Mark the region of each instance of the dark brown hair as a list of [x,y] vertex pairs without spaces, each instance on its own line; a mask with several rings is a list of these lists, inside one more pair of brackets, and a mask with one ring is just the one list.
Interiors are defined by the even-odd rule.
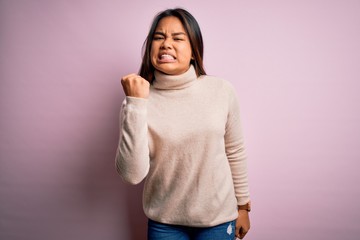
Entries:
[[199,25],[194,17],[187,11],[181,8],[177,8],[173,9],[168,9],[157,14],[154,19],[151,26],[148,34],[143,45],[143,55],[141,67],[139,73],[140,76],[152,83],[154,76],[154,71],[155,69],[151,62],[151,58],[150,53],[153,39],[156,28],[161,19],[171,16],[177,17],[181,22],[188,36],[190,41],[193,58],[190,63],[194,65],[197,76],[206,75],[203,65],[203,41],[202,36]]

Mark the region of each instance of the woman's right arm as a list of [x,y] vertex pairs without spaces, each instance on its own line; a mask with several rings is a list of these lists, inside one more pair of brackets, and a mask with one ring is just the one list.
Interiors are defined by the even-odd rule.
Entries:
[[149,83],[144,79],[134,74],[132,74],[122,78],[121,82],[126,96],[122,104],[119,117],[120,123],[119,141],[116,153],[115,164],[118,172],[124,180],[132,184],[138,184],[145,178],[149,170],[149,166],[150,162],[149,157],[148,136],[147,115],[147,105],[148,101],[147,98],[149,94]]

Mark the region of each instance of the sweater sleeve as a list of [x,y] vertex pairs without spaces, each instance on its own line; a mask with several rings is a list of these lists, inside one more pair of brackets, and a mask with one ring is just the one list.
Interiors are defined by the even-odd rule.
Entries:
[[147,114],[147,99],[132,97],[127,96],[124,100],[121,107],[119,119],[120,121],[120,126],[119,141],[116,153],[115,162],[117,171],[122,177],[126,181],[132,184],[138,184],[145,178],[149,170],[149,156],[148,137]]
[[239,102],[234,88],[230,85],[229,104],[229,108],[227,121],[225,131],[225,145],[226,153],[231,169],[234,186],[235,193],[237,200],[238,205],[243,205],[250,201],[250,197],[248,184],[247,167],[247,161],[246,152],[245,152],[243,135],[241,127],[240,114]]

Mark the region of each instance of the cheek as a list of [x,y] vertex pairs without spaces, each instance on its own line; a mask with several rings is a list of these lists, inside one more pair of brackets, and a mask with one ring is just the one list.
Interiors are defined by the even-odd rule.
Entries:
[[154,49],[155,48],[151,47],[150,52],[151,59],[153,57],[154,53]]
[[153,64],[156,59],[158,54],[153,45],[152,46],[150,50],[150,59]]
[[186,60],[190,61],[192,56],[192,53],[191,48],[190,48],[186,46],[187,47],[184,47],[181,51],[182,55],[181,53],[183,59]]
[[190,45],[186,45],[186,47],[185,45],[183,50],[184,54],[184,57],[185,55],[187,59],[188,58],[189,60],[189,62],[192,56],[192,52],[191,47]]
[[157,54],[157,50],[158,48],[157,44],[153,42],[151,45],[150,54],[151,56],[155,54]]

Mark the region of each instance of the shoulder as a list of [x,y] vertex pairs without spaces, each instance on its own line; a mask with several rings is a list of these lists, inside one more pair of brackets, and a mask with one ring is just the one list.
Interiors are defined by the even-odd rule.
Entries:
[[218,91],[221,91],[227,94],[235,94],[236,92],[235,88],[231,82],[227,80],[216,76],[207,75],[203,75],[199,77],[199,81],[200,80],[202,85],[214,89]]

